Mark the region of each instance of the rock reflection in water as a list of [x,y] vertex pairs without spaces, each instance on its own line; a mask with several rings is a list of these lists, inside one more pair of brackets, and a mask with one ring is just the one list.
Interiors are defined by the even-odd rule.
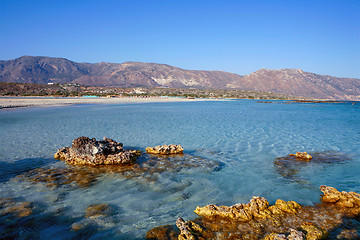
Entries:
[[309,161],[304,161],[300,159],[293,155],[289,155],[282,157],[276,158],[274,162],[276,169],[277,173],[278,173],[285,178],[294,181],[302,183],[303,181],[298,175],[302,168],[316,164],[335,164],[344,163],[350,161],[351,159],[350,157],[340,152],[332,151],[326,151],[324,152],[319,152],[311,153],[312,159]]

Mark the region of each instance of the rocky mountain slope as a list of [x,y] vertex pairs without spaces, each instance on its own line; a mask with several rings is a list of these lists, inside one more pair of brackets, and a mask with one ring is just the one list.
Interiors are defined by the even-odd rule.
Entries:
[[315,98],[328,98],[337,99],[360,100],[360,79],[348,78],[340,78],[315,74],[293,69],[270,70],[266,69],[262,69],[256,72],[243,76],[231,73],[219,71],[209,71],[187,70],[168,65],[162,64],[134,62],[114,63],[78,63],[62,58],[40,57],[25,56],[12,60],[0,61],[0,82],[32,83],[45,84],[50,82],[59,83],[77,83],[90,86],[135,87],[160,87],[212,89],[238,89],[254,91],[266,91]]

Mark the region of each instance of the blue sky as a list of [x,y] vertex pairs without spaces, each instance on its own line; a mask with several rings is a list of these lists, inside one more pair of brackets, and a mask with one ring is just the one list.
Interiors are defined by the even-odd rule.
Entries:
[[0,59],[4,60],[17,58],[23,55],[61,57],[80,62],[115,62],[134,61],[164,63],[187,69],[202,70],[222,70],[244,75],[262,68],[278,69],[285,68],[301,68],[305,71],[342,77],[360,77],[360,0],[268,0],[230,1],[194,0],[190,1],[130,0],[126,1],[104,0],[0,0]]

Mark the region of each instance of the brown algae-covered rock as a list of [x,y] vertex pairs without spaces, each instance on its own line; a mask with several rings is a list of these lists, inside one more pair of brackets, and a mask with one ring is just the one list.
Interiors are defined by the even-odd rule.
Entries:
[[170,145],[166,145],[151,147],[147,147],[146,150],[147,153],[156,154],[166,155],[173,154],[182,154],[184,150],[182,146],[181,145],[177,145],[171,144]]
[[298,152],[295,154],[289,154],[289,156],[294,156],[298,159],[302,160],[309,161],[312,159],[312,156],[306,152]]
[[21,181],[25,180],[29,181],[33,183],[42,183],[51,188],[57,187],[61,187],[65,185],[77,186],[82,187],[88,187],[95,181],[98,174],[94,169],[87,169],[87,170],[79,168],[75,168],[37,168],[30,171],[21,175],[17,175],[16,179]]
[[306,183],[306,179],[301,176],[302,168],[313,167],[314,165],[337,164],[345,163],[351,161],[351,157],[341,152],[333,151],[324,151],[322,152],[315,152],[311,154],[312,158],[311,161],[301,159],[296,157],[296,154],[292,154],[281,157],[277,157],[274,161],[274,165],[277,173],[278,173],[285,178],[294,181],[298,182],[302,184]]
[[32,214],[32,207],[30,202],[19,202],[14,199],[8,198],[1,198],[0,201],[0,215],[12,214],[19,218],[27,217],[28,216]]
[[112,139],[106,138],[100,141],[98,141],[94,138],[91,139],[85,136],[74,139],[71,147],[65,147],[60,149],[55,153],[54,158],[63,160],[67,163],[74,165],[118,165],[131,164],[135,162],[139,152],[132,150],[123,150],[123,143],[118,143]]
[[86,214],[85,217],[90,218],[94,218],[102,216],[106,216],[110,215],[112,210],[110,206],[107,204],[95,204],[97,205],[93,205],[89,206],[86,210]]

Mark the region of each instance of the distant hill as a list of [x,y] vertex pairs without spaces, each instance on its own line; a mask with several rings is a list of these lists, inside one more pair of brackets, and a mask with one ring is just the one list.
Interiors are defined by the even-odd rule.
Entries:
[[89,86],[130,87],[161,87],[184,88],[213,89],[236,89],[254,91],[264,91],[294,95],[306,97],[353,100],[360,100],[360,79],[350,78],[341,78],[305,72],[299,69],[286,69],[276,70],[262,69],[248,75],[243,76],[232,73],[219,71],[209,71],[187,70],[164,64],[134,62],[114,63],[78,63],[62,58],[24,56],[16,59],[0,61],[0,82],[30,83],[45,84],[50,82],[57,83],[77,83]]

